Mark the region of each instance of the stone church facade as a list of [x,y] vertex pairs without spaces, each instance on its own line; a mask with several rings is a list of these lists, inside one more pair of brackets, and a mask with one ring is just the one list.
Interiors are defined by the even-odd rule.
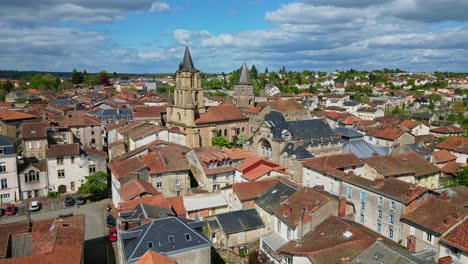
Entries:
[[224,103],[217,106],[205,107],[203,98],[204,98],[201,82],[200,72],[195,68],[188,48],[186,48],[183,60],[176,73],[176,87],[172,96],[169,98],[167,108],[167,125],[169,128],[176,129],[186,134],[186,145],[191,148],[198,147],[211,146],[211,140],[215,137],[220,136],[225,137],[228,141],[235,142],[238,136],[242,133],[247,133],[249,124],[248,119],[233,103]]

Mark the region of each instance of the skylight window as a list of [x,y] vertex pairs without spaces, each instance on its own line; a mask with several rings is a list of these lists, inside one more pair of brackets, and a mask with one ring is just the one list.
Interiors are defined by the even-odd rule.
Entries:
[[349,231],[347,231],[343,233],[343,236],[347,239],[351,238],[353,235],[354,234]]
[[185,236],[186,241],[191,241],[191,235],[188,233],[186,233]]
[[150,240],[147,244],[149,249],[152,249],[154,246],[153,242],[151,241]]
[[168,235],[168,240],[170,244],[171,244],[175,243],[175,239],[173,235],[169,236]]

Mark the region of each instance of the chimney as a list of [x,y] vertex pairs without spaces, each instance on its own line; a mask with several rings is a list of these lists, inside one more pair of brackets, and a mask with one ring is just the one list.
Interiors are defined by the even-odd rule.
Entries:
[[407,194],[408,198],[411,198],[416,195],[418,189],[415,185],[411,185],[409,189],[408,190]]
[[127,222],[122,220],[120,224],[120,229],[121,231],[125,231],[127,228]]
[[383,187],[385,183],[385,179],[382,177],[378,177],[376,178],[375,178],[374,182],[377,188],[378,187]]
[[413,252],[417,251],[416,250],[416,237],[413,235],[411,235],[407,237],[407,243],[406,243],[408,251]]
[[55,227],[63,227],[63,222],[64,222],[63,218],[57,218],[55,221]]
[[452,262],[452,258],[450,256],[446,256],[438,259],[438,264],[451,264]]
[[349,264],[350,262],[350,258],[348,257],[342,257],[340,260],[340,264]]
[[440,199],[445,200],[443,201],[447,201],[450,200],[450,196],[449,198],[448,192],[442,192],[441,196],[440,194]]
[[338,213],[338,217],[343,218],[345,218],[346,214],[346,199],[345,197],[341,197],[339,198]]

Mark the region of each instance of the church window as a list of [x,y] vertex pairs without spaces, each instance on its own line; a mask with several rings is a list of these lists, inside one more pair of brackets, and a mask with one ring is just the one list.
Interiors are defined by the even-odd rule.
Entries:
[[225,129],[224,132],[224,136],[227,136],[227,129]]
[[177,115],[178,117],[178,121],[181,121],[181,115],[178,111]]
[[195,87],[195,74],[192,74],[191,77],[191,87]]

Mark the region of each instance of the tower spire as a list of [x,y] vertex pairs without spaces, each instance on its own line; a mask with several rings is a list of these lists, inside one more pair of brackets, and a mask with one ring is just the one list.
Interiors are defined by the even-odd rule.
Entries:
[[186,71],[197,71],[197,70],[194,66],[188,46],[186,46],[184,55],[183,60],[179,68],[179,70]]
[[240,77],[238,83],[238,84],[243,85],[252,85],[253,83],[248,70],[247,64],[244,62],[242,66]]

